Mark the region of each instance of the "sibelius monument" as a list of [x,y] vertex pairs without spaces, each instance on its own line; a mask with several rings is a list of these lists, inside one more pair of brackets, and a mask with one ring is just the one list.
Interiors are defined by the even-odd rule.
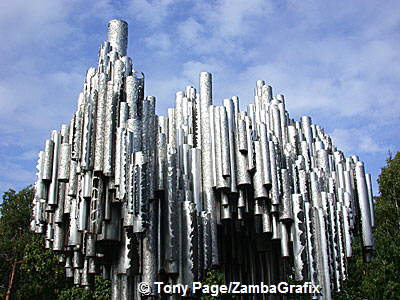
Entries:
[[[79,95],[77,109],[70,123],[52,132],[39,156],[31,228],[34,232],[45,234],[45,247],[56,251],[65,267],[66,274],[77,285],[90,287],[95,273],[112,281],[112,299],[160,298],[155,291],[154,282],[191,284],[204,278],[208,270],[219,268],[224,274],[226,282],[238,281],[244,284],[273,284],[290,279],[320,285],[322,293],[310,295],[314,299],[331,299],[333,291],[340,290],[347,277],[348,258],[352,257],[352,238],[361,235],[364,259],[369,262],[374,246],[373,234],[374,216],[371,176],[365,173],[363,164],[357,156],[345,157],[320,126],[313,124],[310,117],[304,116],[297,122],[286,112],[284,95],[273,96],[272,88],[260,79],[256,83],[254,102],[244,111],[239,111],[239,97],[225,98],[221,106],[213,105],[211,73],[200,72],[199,90],[189,86],[176,93],[176,104],[164,117],[155,114],[155,96],[144,96],[144,76],[133,68],[131,59],[127,56],[128,24],[122,20],[111,20],[108,25],[108,40],[100,46],[98,66],[88,70],[83,90]],[[243,295],[238,299],[286,299],[284,295]],[[139,282],[148,282],[151,289],[142,296],[138,288]]]

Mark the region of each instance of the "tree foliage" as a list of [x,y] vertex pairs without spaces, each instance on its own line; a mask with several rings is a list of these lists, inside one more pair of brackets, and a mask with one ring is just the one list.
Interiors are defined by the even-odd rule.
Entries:
[[29,231],[29,226],[31,218],[31,206],[33,195],[33,189],[30,186],[18,192],[11,189],[3,194],[3,201],[0,205],[0,299],[6,298],[7,294],[10,299],[22,300],[29,299],[51,299],[70,300],[74,299],[89,300],[102,300],[109,299],[111,294],[110,282],[103,279],[97,276],[95,279],[95,288],[91,290],[84,290],[83,288],[75,287],[70,280],[65,277],[64,268],[58,261],[58,257],[55,252],[44,248],[44,239],[42,235],[37,235]]
[[86,290],[82,288],[78,287],[70,287],[72,288],[62,290],[57,300],[70,300],[74,299],[81,300],[106,300],[110,299],[111,291],[111,286],[110,281],[104,280],[99,276],[95,276],[95,284],[94,289],[90,290]]
[[[202,282],[203,285],[209,285],[207,286],[217,285],[221,285],[226,284],[223,272],[217,269],[213,269],[215,270],[208,271],[206,275],[206,276]],[[213,300],[211,299],[228,300],[234,299],[236,298],[232,295],[228,294],[220,294],[222,295],[215,296],[207,295],[203,295],[201,296],[201,300]]]
[[345,300],[356,299],[354,300],[369,299],[373,300],[386,299],[400,299],[400,222],[399,211],[400,189],[400,152],[393,158],[389,157],[387,164],[382,170],[378,179],[380,196],[375,198],[376,227],[374,232],[376,248],[373,259],[371,263],[364,263],[362,259],[360,238],[356,238],[354,244],[354,255],[349,267],[349,278],[343,291],[335,296],[335,299]]
[[30,299],[33,297],[36,299],[55,299],[60,290],[67,288],[71,285],[67,279],[65,278],[64,269],[61,264],[58,263],[58,259],[55,253],[51,250],[44,249],[44,239],[42,235],[33,235],[29,243],[25,246],[24,253],[24,257],[21,264],[19,278],[18,288],[14,294],[14,299]]
[[29,231],[29,225],[31,218],[31,205],[33,194],[32,187],[28,187],[18,192],[11,189],[3,194],[3,201],[0,207],[0,266],[1,270],[0,275],[1,284],[0,285],[0,294],[5,296],[5,298],[10,297],[12,290],[18,288],[17,283],[19,282],[18,278],[20,273],[18,270],[23,260],[25,246],[30,242],[32,235]]

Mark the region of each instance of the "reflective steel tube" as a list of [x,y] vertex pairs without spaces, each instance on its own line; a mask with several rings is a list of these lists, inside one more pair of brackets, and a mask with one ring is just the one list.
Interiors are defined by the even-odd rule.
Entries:
[[[31,222],[31,230],[45,235],[45,247],[57,251],[65,265],[66,275],[77,285],[89,288],[95,274],[102,273],[104,278],[111,279],[112,299],[139,300],[141,295],[137,287],[139,282],[148,281],[152,289],[149,297],[156,298],[154,282],[163,281],[173,284],[187,284],[204,278],[211,269],[218,268],[223,272],[226,280],[252,284],[262,282],[275,283],[293,278],[299,281],[309,281],[322,287],[322,295],[313,294],[312,299],[331,299],[333,291],[340,290],[347,277],[348,258],[352,256],[352,237],[361,234],[365,259],[369,262],[373,249],[374,206],[371,175],[365,173],[364,165],[357,156],[346,157],[320,125],[313,124],[309,115],[294,121],[287,110],[291,103],[280,94],[273,96],[271,87],[262,80],[256,82],[253,104],[240,111],[238,97],[225,98],[220,105],[212,105],[212,74],[200,72],[198,90],[191,86],[181,87],[173,101],[175,108],[169,108],[165,116],[158,116],[155,111],[156,97],[144,95],[144,75],[135,69],[127,53],[127,22],[112,19],[108,27],[108,39],[100,46],[98,66],[87,71],[83,89],[78,98],[77,108],[70,123],[52,132],[39,155]],[[273,298],[263,294],[263,299]]]

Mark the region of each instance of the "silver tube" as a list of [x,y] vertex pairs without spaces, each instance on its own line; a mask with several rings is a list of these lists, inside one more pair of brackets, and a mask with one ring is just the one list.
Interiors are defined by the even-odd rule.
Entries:
[[77,162],[73,160],[71,160],[70,163],[70,175],[68,183],[68,195],[71,196],[75,196],[77,195],[78,183],[77,164]]
[[35,183],[35,195],[34,199],[45,199],[47,198],[46,187],[45,183],[42,178],[43,178],[44,166],[44,157],[45,153],[41,150],[38,155],[39,159],[38,159],[36,167],[37,171],[36,176],[37,174],[37,179]]
[[67,182],[69,179],[70,175],[70,171],[71,151],[71,145],[67,143],[64,143],[60,145],[60,162],[58,168],[58,180],[63,182]]
[[237,134],[238,138],[238,148],[240,152],[247,153],[248,150],[247,137],[246,122],[242,119],[238,119],[238,130]]
[[319,258],[317,261],[319,280],[319,282],[322,287],[324,298],[328,300],[332,298],[330,274],[329,273],[329,262],[326,235],[325,219],[323,211],[321,208],[314,208],[314,211],[316,223],[316,229],[318,240],[317,244],[320,252]]
[[289,222],[293,221],[293,210],[292,205],[293,199],[292,201],[291,187],[289,175],[289,171],[286,169],[281,169],[282,194],[282,204],[280,207],[280,215],[279,217],[280,221],[285,222]]
[[49,187],[48,198],[48,204],[51,205],[57,205],[58,201],[57,197],[58,189],[58,184],[57,177],[58,173],[59,157],[59,150],[61,138],[60,133],[59,131],[54,130],[52,133],[52,140],[54,143],[53,160],[52,173],[52,177],[51,182]]
[[197,263],[198,261],[196,256],[197,252],[197,230],[195,209],[195,205],[187,200],[182,203],[182,237],[181,266],[181,276],[183,284],[192,284],[197,278]]
[[263,180],[263,184],[270,188],[272,185],[271,171],[270,156],[269,145],[266,126],[264,123],[260,124],[260,128],[259,133],[260,137],[262,161],[263,175],[264,176]]
[[[345,189],[346,192],[349,196],[349,206],[347,206],[351,208],[352,219],[350,220],[351,226],[352,228],[353,226],[353,221],[357,214],[355,202],[354,204],[354,192],[352,184],[352,172],[348,171],[344,171],[344,175]],[[371,224],[372,222],[372,214],[371,216]]]
[[128,136],[129,136],[128,140],[127,153],[130,155],[135,152],[141,151],[142,147],[142,132],[141,123],[140,119],[136,118],[134,119],[129,119],[127,120],[127,124]]
[[83,101],[83,93],[80,93],[80,95],[78,101],[78,110],[75,114],[75,118],[74,125],[75,127],[73,141],[72,158],[76,160],[77,161],[79,161],[81,157],[82,139],[83,117],[84,104],[80,103]]
[[311,195],[312,203],[313,207],[318,207],[322,208],[321,190],[320,187],[319,180],[317,175],[315,172],[311,172],[310,175]]
[[247,146],[248,166],[248,170],[251,171],[249,172],[254,171],[255,167],[255,161],[254,163],[255,157],[254,151],[253,136],[253,131],[250,118],[247,116],[245,117],[246,127]]
[[333,262],[332,267],[332,279],[334,284],[335,290],[340,291],[341,287],[340,264],[340,257],[338,241],[338,237],[336,223],[337,225],[336,217],[335,202],[334,193],[327,193],[328,207],[328,214],[327,216],[329,220],[328,222],[329,226],[328,230],[330,237],[330,250],[332,262]]
[[212,77],[210,73],[202,72],[200,75],[200,92],[201,114],[202,118],[201,129],[202,136],[201,140],[201,144],[203,148],[202,159],[201,158],[202,166],[203,189],[204,201],[207,212],[209,212],[211,216],[211,221],[210,225],[211,231],[212,258],[211,262],[214,266],[218,264],[218,253],[216,247],[216,234],[217,236],[215,213],[215,196],[212,187],[212,171],[210,163],[212,159],[211,154],[209,119],[208,107],[212,104]]
[[165,189],[166,185],[166,168],[167,154],[167,150],[166,137],[164,133],[160,133],[158,134],[157,145],[157,181],[156,190],[161,191]]
[[226,109],[228,121],[228,128],[229,148],[230,170],[231,192],[233,193],[237,193],[237,189],[236,168],[236,149],[235,134],[236,130],[235,111],[234,103],[232,99],[224,99],[224,105]]
[[201,149],[202,149],[201,140],[201,107],[200,102],[196,100],[194,103],[193,108],[194,112],[193,113],[193,117],[194,135],[194,147]]
[[281,231],[280,224],[281,224],[278,220],[278,218],[276,214],[272,214],[272,235],[271,239],[274,240],[280,240],[281,238]]
[[[88,99],[84,106],[83,123],[82,133],[81,162],[81,168],[85,170],[90,169],[91,161],[92,142],[93,126],[93,113],[94,109],[92,101]],[[91,97],[91,94],[86,97]]]
[[131,76],[126,77],[126,100],[128,104],[129,108],[129,117],[132,119],[136,119],[140,117],[141,108],[144,95],[144,77],[143,73],[134,72]]
[[336,202],[336,207],[335,211],[336,217],[337,241],[338,241],[337,247],[338,251],[339,271],[340,279],[342,280],[346,280],[347,278],[346,262],[345,255],[346,257],[344,240],[345,238],[343,232],[343,228],[341,220],[342,220],[342,207],[339,202]]
[[272,226],[270,214],[268,210],[266,210],[262,215],[262,232],[265,233],[272,233]]
[[150,211],[149,209],[150,222],[146,231],[143,239],[142,274],[142,278],[144,282],[149,282],[152,288],[152,293],[155,294],[154,282],[156,282],[157,278],[157,243],[156,239],[157,235],[157,226],[155,218],[157,213],[155,203],[154,201],[149,204]]
[[193,199],[196,206],[197,211],[199,212],[203,210],[201,198],[201,150],[199,149],[191,149],[191,173],[193,184]]
[[329,172],[329,165],[328,154],[327,150],[321,149],[317,151],[318,159],[317,157],[318,164],[318,168],[324,170],[325,172]]
[[103,164],[104,162],[103,171],[104,175],[111,176],[113,167],[113,157],[114,159],[113,151],[113,147],[115,124],[115,104],[116,100],[114,96],[113,89],[113,84],[111,80],[107,84],[107,92],[105,110],[104,138]]
[[86,257],[95,257],[96,255],[95,245],[96,239],[96,235],[91,233],[87,233],[85,236],[86,244],[85,253]]
[[168,175],[167,178],[167,205],[165,222],[166,222],[165,226],[166,230],[165,234],[163,235],[165,239],[164,244],[166,245],[165,250],[165,261],[166,265],[164,267],[167,273],[173,274],[178,272],[178,255],[179,239],[178,235],[179,225],[176,221],[178,217],[178,212],[177,193],[176,189],[177,185],[176,162],[176,153],[174,149],[171,145],[168,145],[167,160]]
[[280,112],[278,107],[275,103],[270,106],[270,110],[272,114],[273,126],[273,132],[275,136],[278,140],[280,145],[283,145],[282,140],[282,134],[281,121]]
[[92,181],[91,198],[90,207],[89,226],[89,230],[93,233],[97,233],[97,234],[101,233],[102,227],[102,223],[104,219],[104,215],[105,213],[104,208],[105,200],[104,185],[103,181],[100,177],[94,176]]
[[304,205],[302,197],[300,194],[292,194],[293,202],[293,211],[294,217],[293,230],[293,252],[294,256],[295,278],[296,280],[301,281],[305,280],[307,277],[307,241],[306,237],[307,235],[305,223]]
[[287,125],[286,113],[285,106],[285,102],[284,97],[282,94],[278,94],[276,98],[282,102],[278,104],[278,107],[280,115],[280,123],[282,138],[282,145],[284,145],[288,142]]
[[[237,137],[238,143],[236,143],[236,148],[237,170],[236,169],[237,176],[237,182],[238,186],[249,185],[251,184],[251,179],[250,174],[247,169],[248,164],[247,160],[249,159],[245,153],[247,153],[247,143],[246,131],[245,122],[239,118],[238,122],[238,126]],[[246,150],[245,152],[241,151],[240,146],[241,142],[244,145],[242,145]]]
[[117,52],[122,56],[125,56],[127,52],[128,36],[128,25],[125,21],[119,20],[111,20],[108,24],[108,40],[113,50]]
[[278,178],[276,160],[274,143],[271,141],[269,141],[270,158],[271,168],[271,182],[272,186],[271,193],[271,203],[274,205],[279,205],[280,201],[279,188]]
[[217,151],[216,138],[216,133],[217,129],[215,123],[215,115],[214,110],[215,112],[215,108],[212,104],[208,109],[209,115],[209,122],[210,122],[209,126],[210,130],[211,148],[211,156],[212,162],[211,160],[212,168],[212,174],[213,178],[212,179],[212,183],[213,187],[216,187],[217,183],[217,159],[216,155]]
[[61,224],[63,223],[63,218],[65,201],[65,197],[66,183],[64,182],[60,182],[58,188],[58,194],[57,196],[58,200],[58,204],[54,212],[54,220],[53,218],[54,223]]
[[361,215],[362,235],[363,246],[366,251],[365,259],[368,261],[370,258],[368,254],[368,251],[372,250],[374,246],[374,242],[373,237],[371,223],[371,215],[369,203],[368,193],[365,175],[364,167],[363,163],[358,161],[355,167],[357,184],[358,202],[360,210]]
[[91,171],[87,171],[86,173],[85,171],[83,178],[84,178],[82,192],[82,197],[86,198],[90,198],[91,197],[92,179],[92,173]]
[[307,234],[307,255],[309,275],[310,279],[313,284],[318,284],[318,275],[316,267],[316,257],[312,254],[316,252],[315,248],[315,236],[312,219],[313,217],[312,207],[310,203],[308,202],[304,202],[305,221]]
[[349,215],[349,208],[348,208],[342,203],[338,204],[341,205],[343,227],[344,235],[345,249],[346,257],[348,258],[352,257],[352,241],[349,220],[350,216]]
[[77,206],[77,199],[73,198],[71,202],[70,222],[69,225],[69,234],[68,245],[71,246],[75,246],[80,244],[81,242],[82,236],[80,232],[78,232],[78,214],[79,210]]
[[[231,176],[231,169],[230,150],[229,129],[228,122],[228,118],[227,114],[226,109],[224,106],[220,106],[219,108],[221,132],[221,149],[222,171],[222,176],[225,177]],[[230,99],[225,99],[228,100]]]
[[87,229],[87,228],[88,208],[89,204],[87,199],[83,198],[81,198],[79,202],[79,217],[78,230],[82,232],[83,231]]
[[52,179],[53,158],[54,152],[54,142],[51,140],[46,140],[44,154],[43,172],[42,177],[41,179],[45,181],[51,181]]
[[262,88],[262,95],[264,104],[268,104],[272,99],[273,98],[272,93],[272,87],[268,85],[264,85]]
[[300,144],[301,149],[301,153],[304,159],[305,169],[307,171],[309,171],[311,167],[311,162],[310,153],[308,145],[306,141],[301,141]]
[[344,167],[343,163],[338,163],[337,165],[337,169],[336,173],[338,178],[338,186],[341,188],[345,188],[344,171]]
[[290,256],[289,249],[289,241],[288,232],[287,228],[285,224],[280,222],[279,225],[281,233],[281,257],[286,258],[287,258]]
[[124,141],[124,133],[125,129],[120,127],[118,127],[116,131],[115,153],[115,185],[118,186],[120,185],[121,177],[121,156],[123,155],[122,150],[122,144]]
[[79,286],[81,282],[81,275],[80,270],[76,268],[76,269],[73,270],[74,274],[73,277],[73,281],[74,285]]
[[[213,130],[212,129],[212,125],[210,122],[210,127],[212,131],[214,131],[214,135],[215,167],[215,180],[216,188],[223,188],[224,186],[223,170],[222,163],[222,149],[221,128],[221,124],[220,120],[219,107],[212,107],[212,106],[209,108],[213,108],[214,122],[213,127],[214,125]],[[211,115],[211,110],[210,112],[210,117]]]
[[121,137],[120,156],[120,162],[119,160],[120,168],[118,194],[120,201],[122,201],[126,200],[127,186],[127,178],[128,160],[129,146],[128,131],[126,130],[125,129]]
[[238,207],[238,208],[242,208],[246,207],[246,190],[242,188],[239,189],[239,190],[238,205],[237,203]]
[[126,123],[129,117],[129,107],[127,103],[128,102],[120,102],[119,121],[119,122],[118,126],[122,128],[126,128]]
[[371,174],[367,173],[366,176],[366,182],[368,193],[369,204],[371,220],[371,224],[372,228],[375,228],[375,215],[374,202],[372,188],[372,183]]
[[302,131],[309,147],[310,155],[313,156],[312,146],[313,140],[313,135],[311,127],[312,122],[310,117],[308,116],[302,116],[301,119],[301,123]]
[[254,141],[255,154],[256,158],[256,172],[255,172],[253,177],[254,193],[254,198],[257,199],[267,199],[268,197],[268,192],[264,184],[264,177],[265,179],[264,171],[264,167],[262,153],[262,146],[260,141]]
[[54,224],[54,238],[53,245],[52,249],[55,251],[59,251],[63,250],[64,234],[64,229],[63,225],[59,224]]
[[288,131],[288,141],[296,151],[296,154],[298,154],[297,151],[298,146],[297,131],[295,126],[291,125],[289,125],[287,129]]
[[175,113],[175,109],[168,109],[168,145],[169,143],[172,147],[176,147],[176,124]]

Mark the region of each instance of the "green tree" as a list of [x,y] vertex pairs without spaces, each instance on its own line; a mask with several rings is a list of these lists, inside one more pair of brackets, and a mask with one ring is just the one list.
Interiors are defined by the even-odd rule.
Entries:
[[[221,285],[226,284],[223,272],[217,269],[209,271],[208,271],[205,278],[203,280],[201,284],[210,286],[215,285]],[[221,300],[232,300],[236,298],[232,295],[228,294],[220,294],[222,295],[215,296],[207,295],[203,295],[201,296],[201,300],[210,300],[214,299]]]
[[90,290],[86,290],[82,288],[78,287],[73,287],[66,289],[62,290],[57,300],[76,300],[74,299],[81,300],[106,300],[110,299],[111,295],[111,283],[109,280],[105,280],[99,276],[95,276],[95,284],[94,289]]
[[400,299],[400,219],[399,211],[400,189],[400,151],[394,158],[390,157],[387,161],[387,165],[383,168],[378,179],[380,196],[375,198],[376,227],[374,233],[376,245],[376,249],[372,263],[364,263],[362,259],[360,238],[355,238],[354,249],[354,255],[349,267],[349,278],[343,291],[335,295],[335,299],[348,300],[353,299],[357,300],[366,299],[370,300],[389,299]]
[[110,282],[98,276],[95,279],[95,288],[91,290],[87,290],[73,286],[71,280],[66,278],[64,269],[62,264],[58,263],[58,257],[55,252],[44,248],[44,237],[30,232],[29,227],[31,216],[31,206],[33,195],[33,191],[31,185],[17,193],[11,189],[3,194],[3,201],[0,205],[0,299],[16,299],[20,300],[31,299],[56,299],[65,300],[69,299],[94,300],[102,300],[109,299],[111,294]]
[[105,280],[100,276],[96,276],[95,279],[95,285],[93,291],[93,298],[96,300],[107,300],[111,298],[111,281],[109,280]]
[[69,280],[65,277],[65,272],[63,266],[58,263],[58,257],[52,250],[44,249],[44,237],[41,235],[32,234],[31,240],[26,245],[24,249],[24,256],[20,268],[18,287],[14,293],[14,299],[55,299],[61,290],[70,288],[72,285]]
[[29,231],[29,225],[31,218],[31,204],[33,196],[33,191],[30,186],[17,193],[13,190],[10,190],[4,193],[3,197],[3,201],[0,207],[0,264],[1,270],[0,275],[1,282],[0,293],[5,296],[6,300],[10,299],[11,294],[18,281],[18,269],[23,260],[25,246],[30,240],[32,235]]

